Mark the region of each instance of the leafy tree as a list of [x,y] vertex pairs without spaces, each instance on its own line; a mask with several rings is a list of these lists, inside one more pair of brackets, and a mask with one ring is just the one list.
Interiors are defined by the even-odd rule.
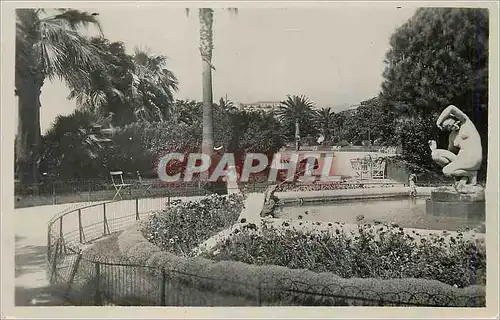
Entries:
[[427,142],[432,139],[438,131],[432,118],[418,118],[416,119],[400,119],[397,123],[396,133],[402,148],[402,155],[403,159],[424,169],[431,169],[435,171],[439,169],[433,162],[431,159],[431,151]]
[[378,97],[361,102],[359,107],[355,109],[342,111],[336,117],[336,121],[338,128],[338,139],[349,141],[356,145],[364,143],[373,145],[376,140],[379,144],[388,145],[394,144],[397,140],[395,136],[396,126],[394,122],[397,116],[390,106],[382,104]]
[[393,144],[395,141],[394,137],[395,131],[395,126],[394,122],[396,118],[396,114],[388,104],[382,104],[378,98],[373,98],[365,101],[362,101],[357,109],[355,116],[358,120],[358,140],[368,140],[372,146],[377,139],[381,144]]
[[487,9],[449,8],[422,8],[417,10],[414,16],[404,24],[392,35],[390,43],[391,47],[386,58],[387,67],[384,73],[385,80],[382,86],[382,97],[400,107],[411,107],[412,112],[421,115],[432,111],[436,112],[449,104],[454,104],[466,111],[478,111],[487,109],[488,93],[488,26],[489,22]]
[[330,107],[326,108],[322,108],[317,111],[315,115],[316,119],[316,124],[319,129],[320,133],[323,134],[325,140],[324,144],[332,141],[335,131],[335,114]]
[[317,130],[314,124],[314,110],[312,109],[314,105],[309,98],[304,95],[297,96],[296,94],[292,96],[288,96],[287,100],[281,102],[282,105],[279,108],[276,113],[287,133],[287,137],[291,140],[295,139],[297,151],[299,148],[299,140],[301,136],[306,136],[312,134],[316,134]]
[[[485,160],[482,170],[486,170],[488,111],[488,62],[489,18],[487,9],[467,8],[421,8],[392,35],[390,43],[391,47],[387,54],[386,61],[387,66],[384,75],[385,80],[382,85],[381,98],[383,102],[393,107],[403,116],[414,121],[416,127],[425,128],[417,124],[419,118],[435,121],[438,114],[449,104],[454,104],[466,113],[475,124],[482,137]],[[440,138],[435,140],[446,140],[445,133],[441,133]],[[428,156],[421,152],[420,157]],[[427,135],[422,132],[421,139]],[[421,144],[428,142],[423,140]]]
[[18,129],[16,145],[18,175],[22,183],[29,183],[39,181],[38,166],[40,159],[41,136],[40,127],[40,97],[42,88],[46,79],[52,80],[57,77],[65,81],[69,88],[75,88],[86,86],[89,80],[89,73],[93,70],[100,68],[102,64],[97,53],[97,48],[84,36],[80,34],[80,30],[91,25],[96,26],[100,31],[100,26],[95,14],[71,9],[16,9],[16,38],[15,85],[19,108]]
[[281,148],[284,144],[285,137],[283,133],[283,129],[280,124],[272,114],[260,111],[241,111],[241,115],[246,118],[244,126],[240,123],[234,123],[234,127],[243,127],[243,134],[239,139],[238,150],[244,153],[256,153],[273,154]]

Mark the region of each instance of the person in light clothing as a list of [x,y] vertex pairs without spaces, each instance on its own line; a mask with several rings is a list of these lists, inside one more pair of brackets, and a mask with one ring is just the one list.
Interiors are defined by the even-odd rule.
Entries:
[[409,179],[410,193],[410,197],[415,197],[417,196],[416,183],[416,175],[412,173],[411,175],[410,173]]

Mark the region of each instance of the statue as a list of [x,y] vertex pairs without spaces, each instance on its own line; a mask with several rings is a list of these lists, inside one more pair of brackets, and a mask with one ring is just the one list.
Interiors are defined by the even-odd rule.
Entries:
[[411,198],[416,198],[417,196],[416,180],[417,178],[416,174],[412,173],[409,177],[409,184],[410,190],[409,194]]
[[477,172],[481,166],[482,158],[482,149],[480,136],[475,126],[468,116],[455,106],[450,104],[439,116],[436,123],[437,127],[441,130],[450,132],[449,137],[448,150],[442,149],[437,149],[436,141],[430,139],[429,144],[432,151],[432,159],[438,164],[443,167],[442,171],[445,176],[454,178],[456,182],[455,187],[459,193],[467,193],[477,191],[475,187],[477,184]]
[[264,195],[265,195],[264,206],[261,213],[261,216],[273,215],[274,210],[279,202],[279,198],[274,195],[279,185],[275,184],[270,186],[265,190]]

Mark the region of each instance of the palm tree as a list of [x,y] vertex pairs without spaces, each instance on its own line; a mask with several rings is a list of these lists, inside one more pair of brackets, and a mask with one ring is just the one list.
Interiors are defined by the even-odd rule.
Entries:
[[178,81],[174,74],[167,67],[167,57],[159,55],[151,55],[148,49],[135,48],[135,53],[131,55],[126,54],[124,45],[119,42],[110,43],[107,39],[100,38],[92,40],[101,50],[103,59],[107,64],[105,69],[94,72],[91,76],[90,87],[74,89],[68,98],[76,98],[78,107],[84,110],[88,110],[98,113],[114,112],[117,116],[115,120],[118,124],[123,125],[138,120],[151,122],[156,121],[163,122],[166,117],[172,114],[171,109],[174,99],[174,92],[178,90]]
[[335,114],[330,107],[327,108],[322,108],[318,110],[315,114],[316,118],[316,123],[318,126],[322,135],[324,136],[324,140],[329,142],[332,138],[334,133],[335,115]]
[[41,90],[46,79],[52,80],[57,77],[65,81],[69,88],[75,88],[86,85],[89,79],[89,71],[99,68],[102,64],[96,53],[96,48],[79,31],[92,25],[102,32],[96,14],[69,9],[57,9],[53,10],[37,9],[16,9],[16,48],[15,77],[15,92],[18,97],[18,131],[16,139],[17,165],[18,175],[22,183],[37,182],[39,178],[38,169],[41,142],[40,121],[40,100]]
[[287,100],[281,102],[281,105],[277,111],[277,115],[280,120],[284,123],[285,127],[289,129],[289,132],[293,128],[295,133],[294,137],[295,137],[296,150],[298,151],[300,148],[300,134],[301,126],[307,132],[311,130],[311,128],[309,128],[310,122],[313,118],[314,112],[312,108],[314,105],[309,99],[309,98],[304,95],[298,96],[294,95],[292,96],[288,96]]
[[131,89],[131,95],[134,102],[135,113],[140,119],[148,121],[155,120],[160,122],[164,122],[164,117],[170,115],[169,107],[174,101],[174,92],[178,90],[178,81],[175,75],[167,67],[167,57],[160,55],[151,55],[149,49],[145,49],[135,48],[133,59],[135,67]]
[[93,112],[77,110],[68,115],[61,115],[57,117],[53,125],[43,137],[44,145],[43,152],[40,157],[43,165],[46,167],[54,167],[58,169],[58,174],[66,178],[69,177],[76,178],[81,174],[86,174],[79,171],[89,171],[95,173],[96,170],[102,171],[102,163],[99,163],[104,153],[105,148],[113,146],[113,141],[108,137],[112,136],[115,131],[111,124],[110,120],[111,114],[107,117],[96,116]]
[[228,98],[224,99],[222,96],[219,101],[219,106],[223,112],[231,112],[236,110],[236,107],[235,107],[233,102],[227,99]]
[[126,53],[125,46],[122,42],[110,42],[107,38],[100,37],[90,39],[91,43],[99,49],[100,57],[105,64],[103,68],[98,70],[94,70],[90,75],[90,80],[86,87],[73,88],[68,96],[68,99],[75,99],[79,110],[95,113],[119,112],[122,117],[125,112],[125,96],[127,92],[123,88],[129,88],[132,81],[132,71],[134,68],[134,63],[132,57]]
[[[203,129],[202,150],[203,154],[212,155],[214,142],[213,133],[213,100],[212,77],[212,69],[216,70],[212,64],[213,38],[213,26],[214,10],[210,8],[201,8],[198,10],[200,27],[200,52],[202,60],[202,90],[203,112]],[[235,8],[228,8],[230,13],[237,14],[238,10]],[[189,15],[190,9],[186,8],[186,14]]]

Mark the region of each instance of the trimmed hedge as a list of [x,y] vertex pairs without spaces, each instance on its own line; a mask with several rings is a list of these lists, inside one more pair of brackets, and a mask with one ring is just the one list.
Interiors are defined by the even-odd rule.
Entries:
[[434,280],[412,279],[390,279],[386,280],[370,278],[365,279],[357,278],[344,279],[332,273],[316,273],[310,270],[294,269],[272,265],[260,266],[231,261],[222,261],[218,262],[200,257],[185,258],[163,251],[144,238],[140,229],[137,225],[124,231],[118,238],[118,244],[120,251],[129,262],[164,269],[178,283],[182,283],[185,288],[195,288],[209,294],[214,294],[232,297],[245,297],[261,305],[407,305],[452,306],[485,306],[485,286],[472,286],[465,288],[456,288]]

